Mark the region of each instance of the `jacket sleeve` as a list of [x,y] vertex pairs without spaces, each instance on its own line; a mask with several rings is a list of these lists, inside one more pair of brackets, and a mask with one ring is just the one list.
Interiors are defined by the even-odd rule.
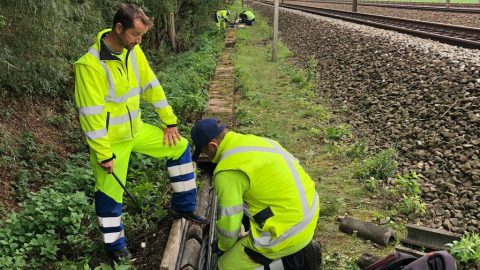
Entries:
[[106,122],[107,113],[104,109],[105,102],[104,97],[105,92],[103,88],[107,87],[106,75],[99,70],[91,66],[83,64],[75,64],[75,99],[76,105],[79,115],[79,120],[81,128],[86,138],[87,143],[92,151],[96,154],[98,162],[109,160],[113,158],[113,155],[108,137]]
[[139,72],[141,91],[141,95],[142,99],[154,105],[156,111],[160,117],[161,122],[163,127],[176,126],[177,122],[177,118],[174,113],[172,107],[168,103],[166,96],[162,87],[155,74],[150,67],[144,53],[138,45],[134,51],[138,62]]
[[247,175],[240,171],[223,171],[215,174],[214,188],[218,201],[218,214],[216,223],[217,227],[218,244],[218,248],[223,251],[230,249],[237,241],[241,226],[241,222],[243,217],[243,194],[249,187],[249,180]]

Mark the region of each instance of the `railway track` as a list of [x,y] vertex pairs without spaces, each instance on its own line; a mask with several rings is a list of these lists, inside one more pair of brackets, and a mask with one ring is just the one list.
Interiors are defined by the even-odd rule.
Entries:
[[[476,49],[480,49],[480,28],[453,25],[407,19],[363,13],[343,11],[337,10],[289,4],[280,4],[280,6],[285,8],[302,11],[313,14],[335,18],[352,22],[400,32],[416,36],[435,40],[457,46]],[[272,2],[259,1],[261,2],[272,5]]]
[[[465,13],[480,14],[480,6],[478,5],[472,4],[471,7],[460,6],[456,6],[450,5],[448,8],[444,5],[438,5],[416,4],[401,4],[397,3],[393,4],[385,3],[380,3],[362,2],[358,1],[358,6],[363,6],[382,7],[387,8],[408,9],[419,10],[436,11],[458,13]],[[320,0],[294,0],[289,1],[290,2],[294,2],[321,3],[339,4],[348,5],[352,5],[352,1],[342,1]]]

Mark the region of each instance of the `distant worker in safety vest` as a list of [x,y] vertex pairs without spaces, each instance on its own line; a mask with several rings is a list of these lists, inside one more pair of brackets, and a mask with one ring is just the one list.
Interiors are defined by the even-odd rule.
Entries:
[[[152,20],[137,6],[129,4],[121,6],[114,16],[112,29],[106,29],[98,33],[95,44],[75,64],[75,99],[79,114],[80,124],[90,150],[90,159],[95,179],[95,207],[100,229],[108,255],[115,261],[131,258],[124,233],[124,227],[121,221],[123,196],[124,190],[111,174],[115,173],[125,185],[130,154],[133,151],[161,159],[166,158],[168,171],[173,190],[169,212],[176,218],[184,217],[199,223],[209,222],[204,218],[193,213],[196,207],[196,182],[189,144],[187,140],[179,135],[177,128],[177,118],[167,100],[161,85],[149,65],[144,53],[139,45],[143,36],[153,24]],[[154,126],[141,121],[140,99],[152,104],[160,116],[161,127]]]
[[[196,122],[191,131],[191,137],[195,146],[193,157],[194,161],[202,154],[208,157],[216,166],[213,175],[214,190],[218,199],[217,232],[218,242],[214,242],[212,249],[223,255],[219,258],[218,269],[225,269],[320,269],[321,253],[319,244],[312,240],[319,216],[319,198],[315,188],[315,184],[296,159],[276,141],[253,135],[246,135],[230,131],[217,119],[204,119]],[[250,235],[239,240],[239,234],[243,220]]]
[[249,26],[252,26],[255,21],[255,16],[253,12],[248,10],[243,12],[240,15],[240,23],[244,23]]
[[227,23],[230,24],[231,24],[231,22],[229,18],[230,14],[230,11],[225,9],[224,10],[220,10],[216,12],[215,17],[216,24],[218,29],[224,29],[227,27]]

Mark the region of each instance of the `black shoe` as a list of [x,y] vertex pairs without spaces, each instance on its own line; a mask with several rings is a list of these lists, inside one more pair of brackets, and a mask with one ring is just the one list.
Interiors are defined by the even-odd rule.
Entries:
[[198,215],[193,212],[179,212],[175,210],[171,209],[168,210],[169,215],[176,219],[184,218],[192,221],[197,223],[204,224],[208,224],[209,222],[206,218],[200,215]]
[[130,262],[132,259],[132,255],[127,248],[128,247],[125,247],[120,250],[117,251],[107,252],[109,258],[115,262],[118,263],[126,262]]

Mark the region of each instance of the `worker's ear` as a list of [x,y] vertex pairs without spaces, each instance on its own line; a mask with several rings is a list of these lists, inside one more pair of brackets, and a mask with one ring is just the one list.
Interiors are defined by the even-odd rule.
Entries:
[[117,23],[116,24],[114,29],[113,29],[117,35],[121,34],[123,31],[123,25],[119,22]]
[[209,151],[216,152],[218,148],[218,142],[215,140],[210,141],[208,144],[208,148],[211,150]]

